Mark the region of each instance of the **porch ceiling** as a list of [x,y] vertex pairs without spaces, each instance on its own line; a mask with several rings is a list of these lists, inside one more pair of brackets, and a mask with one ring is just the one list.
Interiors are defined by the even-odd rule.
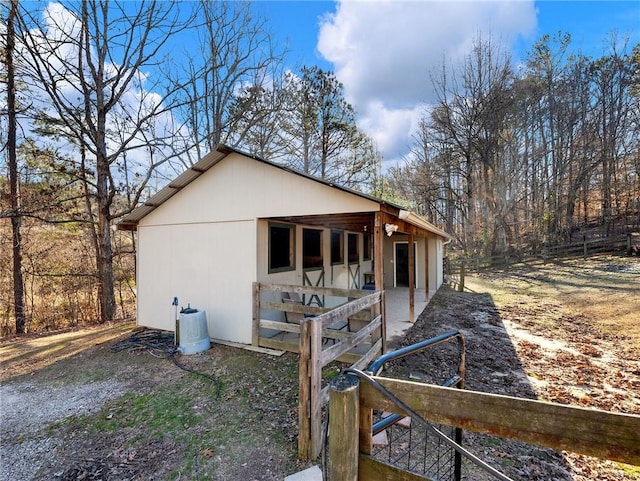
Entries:
[[[283,216],[269,218],[269,220],[283,222],[313,226],[323,227],[354,232],[374,232],[375,216],[376,212],[358,212],[356,213],[341,213],[317,215]],[[429,236],[429,230],[413,223],[400,219],[397,213],[388,208],[382,210],[382,223],[392,223],[398,225],[398,233],[412,233],[418,236],[425,237]],[[441,234],[437,228],[433,227],[433,232],[439,235],[448,236],[445,234]]]
[[318,215],[286,216],[271,218],[271,220],[314,226],[320,226],[335,229],[346,230],[354,232],[373,232],[375,212],[362,212],[360,213],[350,213],[340,214]]

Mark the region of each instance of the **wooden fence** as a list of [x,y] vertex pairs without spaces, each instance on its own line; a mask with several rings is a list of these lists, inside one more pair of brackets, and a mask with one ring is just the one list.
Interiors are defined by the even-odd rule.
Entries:
[[[301,458],[316,459],[322,449],[322,407],[327,403],[329,386],[322,388],[322,368],[335,361],[345,362],[361,370],[385,350],[385,324],[384,291],[355,290],[274,284],[254,283],[253,343],[258,346],[281,349],[299,353],[299,422],[298,451]],[[279,314],[286,318],[287,313],[303,314],[297,322],[288,322],[261,318],[269,311],[274,318]],[[304,300],[298,304],[283,302],[283,293],[295,293]],[[310,305],[310,299],[323,299],[322,305]],[[344,301],[332,308],[323,306],[338,303]]]
[[445,262],[445,273],[451,275],[463,275],[469,272],[479,272],[485,269],[496,268],[505,268],[518,264],[533,264],[549,262],[555,259],[581,257],[585,258],[590,255],[602,253],[621,253],[634,254],[640,250],[640,233],[631,233],[613,238],[591,239],[583,239],[582,241],[561,245],[544,247],[540,252],[533,254],[504,254],[486,257],[472,256],[449,257]]
[[[607,412],[514,397],[461,390],[387,378],[371,377],[373,381],[388,390],[410,409],[431,423],[459,427],[464,429],[538,445],[636,465],[640,465],[640,416]],[[395,479],[406,481],[416,481],[423,478],[373,459],[370,455],[372,447],[372,413],[374,409],[406,415],[397,405],[368,382],[362,382],[354,374],[344,374],[332,381],[330,393],[328,467],[330,480],[354,481],[361,479],[376,481]]]

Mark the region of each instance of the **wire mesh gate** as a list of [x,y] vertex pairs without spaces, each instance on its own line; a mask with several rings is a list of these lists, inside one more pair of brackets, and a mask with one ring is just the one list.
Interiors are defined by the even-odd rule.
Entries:
[[[491,477],[505,481],[510,479],[462,447],[462,429],[449,426],[434,425],[425,420],[374,379],[382,370],[386,363],[421,352],[449,341],[458,340],[458,369],[456,374],[441,384],[445,387],[464,388],[465,365],[465,350],[464,337],[457,331],[450,331],[444,334],[410,346],[385,354],[372,363],[365,372],[354,369],[347,369],[341,382],[346,383],[346,393],[350,388],[350,382],[356,387],[360,380],[370,384],[395,406],[395,414],[376,409],[371,410],[371,418],[358,421],[361,427],[371,421],[370,439],[364,440],[360,431],[360,452],[352,453],[352,463],[348,462],[337,468],[331,468],[331,452],[350,451],[352,447],[348,439],[329,443],[329,465],[324,478],[334,481],[331,473],[340,472],[340,479],[391,479],[400,473],[409,473],[408,477],[404,475],[399,479],[427,479],[435,481],[460,481],[462,477],[462,466],[463,458],[479,467]],[[342,420],[331,426],[343,428]],[[340,454],[341,460],[349,459],[349,455]],[[347,428],[341,431],[340,436],[344,438]],[[341,406],[336,412],[343,411],[345,406]]]
[[[461,481],[461,454],[439,436],[424,426],[411,421],[411,417],[374,411],[373,438],[371,456],[396,467],[440,481]],[[458,342],[458,364],[456,374],[442,384],[447,387],[464,388],[465,364],[465,348],[464,337],[457,331],[450,331],[441,335],[386,354],[380,357],[367,368],[367,374],[378,375],[387,363],[416,354],[454,340]],[[460,446],[462,443],[462,429],[448,426],[434,426],[440,432]]]
[[[567,450],[578,454],[640,466],[640,416],[502,395],[444,387],[431,383],[416,382],[375,375],[382,366],[373,362],[368,373],[349,368],[331,381],[329,392],[328,443],[325,452],[325,481],[378,481],[396,479],[405,481],[466,479],[511,481],[509,477],[491,466],[437,428],[436,424],[461,427],[478,435],[486,435],[555,450]],[[396,428],[405,417],[411,417],[411,433],[392,437],[392,448],[380,449],[373,446],[374,429],[380,432]],[[513,458],[506,464],[487,458],[518,478],[523,473],[507,469]],[[421,345],[414,345],[391,356],[407,355]],[[455,452],[462,458],[462,476],[455,474],[460,465],[456,463]],[[458,332],[453,332],[425,342],[430,345]],[[416,426],[425,430],[427,436],[419,436]],[[446,448],[454,450],[454,461],[451,469],[451,451]],[[453,379],[464,376],[464,368]],[[377,361],[384,363],[384,356]]]
[[[461,479],[460,461],[456,451],[446,444],[437,436],[415,423],[407,425],[401,422],[388,427],[385,431],[385,444],[373,446],[371,457],[406,471],[422,475],[428,479],[435,479],[441,481],[457,481]],[[450,427],[436,426],[444,435],[452,439],[455,437],[455,429]]]

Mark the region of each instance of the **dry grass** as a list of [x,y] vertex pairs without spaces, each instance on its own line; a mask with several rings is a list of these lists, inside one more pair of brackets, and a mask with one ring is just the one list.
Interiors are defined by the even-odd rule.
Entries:
[[577,315],[587,316],[602,331],[609,334],[623,334],[636,348],[640,348],[640,259],[632,257],[608,256],[597,256],[586,260],[580,259],[566,260],[533,267],[518,267],[505,271],[490,274],[469,276],[464,282],[471,291],[490,293],[498,307],[517,305],[524,307],[535,308],[538,312],[537,321],[542,322],[547,321],[551,323],[557,318],[559,310],[570,316]]
[[64,359],[68,359],[81,353],[89,347],[105,343],[123,335],[134,327],[134,323],[122,323],[107,326],[103,325],[79,330],[72,330],[53,334],[5,338],[0,340],[0,383],[10,378],[38,371]]

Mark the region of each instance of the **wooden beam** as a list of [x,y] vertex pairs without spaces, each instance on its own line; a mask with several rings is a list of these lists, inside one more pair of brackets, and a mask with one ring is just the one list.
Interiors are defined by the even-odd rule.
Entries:
[[302,323],[307,323],[310,325],[311,355],[309,362],[310,380],[310,426],[311,442],[309,454],[309,459],[315,459],[320,455],[322,448],[322,406],[323,404],[321,395],[322,387],[322,367],[321,363],[322,349],[322,324],[318,318],[312,318]]
[[375,291],[383,291],[383,296],[379,305],[372,308],[372,314],[375,318],[380,314],[382,317],[381,330],[380,335],[382,339],[383,353],[386,353],[386,309],[384,301],[384,224],[386,215],[382,212],[376,212],[374,224],[374,263]]
[[359,469],[359,479],[367,480],[390,481],[423,481],[430,478],[426,478],[422,475],[416,474],[377,460],[365,454],[360,454],[358,467]]
[[430,293],[429,288],[430,284],[429,269],[429,236],[424,237],[425,246],[424,251],[425,273],[425,298],[428,302]]
[[[640,416],[614,413],[535,400],[442,387],[392,379],[375,377],[375,379],[408,406],[430,422],[458,427],[467,430],[525,442],[542,446],[640,466]],[[360,388],[361,403],[367,407],[403,414],[394,403],[390,401],[368,383],[361,383]]]
[[311,392],[311,377],[310,372],[311,346],[311,327],[310,322],[305,321],[301,323],[301,329],[299,341],[299,386],[298,415],[299,419],[298,446],[298,456],[303,459],[310,459],[311,447],[311,408],[310,404]]
[[414,240],[414,236],[412,230],[408,234],[408,261],[409,265],[408,269],[409,283],[409,322],[414,324],[415,320],[415,276],[415,259]]
[[329,479],[345,481],[358,481],[359,433],[359,379],[352,375],[342,374],[333,380],[330,385],[329,396],[329,409],[331,414],[329,420],[329,434],[328,465]]
[[375,286],[375,290],[379,291],[384,289],[384,235],[383,216],[381,212],[376,212],[374,226],[374,266]]
[[345,341],[334,345],[324,350],[321,354],[321,366],[323,367],[328,364],[341,355],[346,353],[367,339],[374,331],[379,330],[381,323],[381,316],[379,316],[368,324],[368,325],[357,332],[349,334]]

